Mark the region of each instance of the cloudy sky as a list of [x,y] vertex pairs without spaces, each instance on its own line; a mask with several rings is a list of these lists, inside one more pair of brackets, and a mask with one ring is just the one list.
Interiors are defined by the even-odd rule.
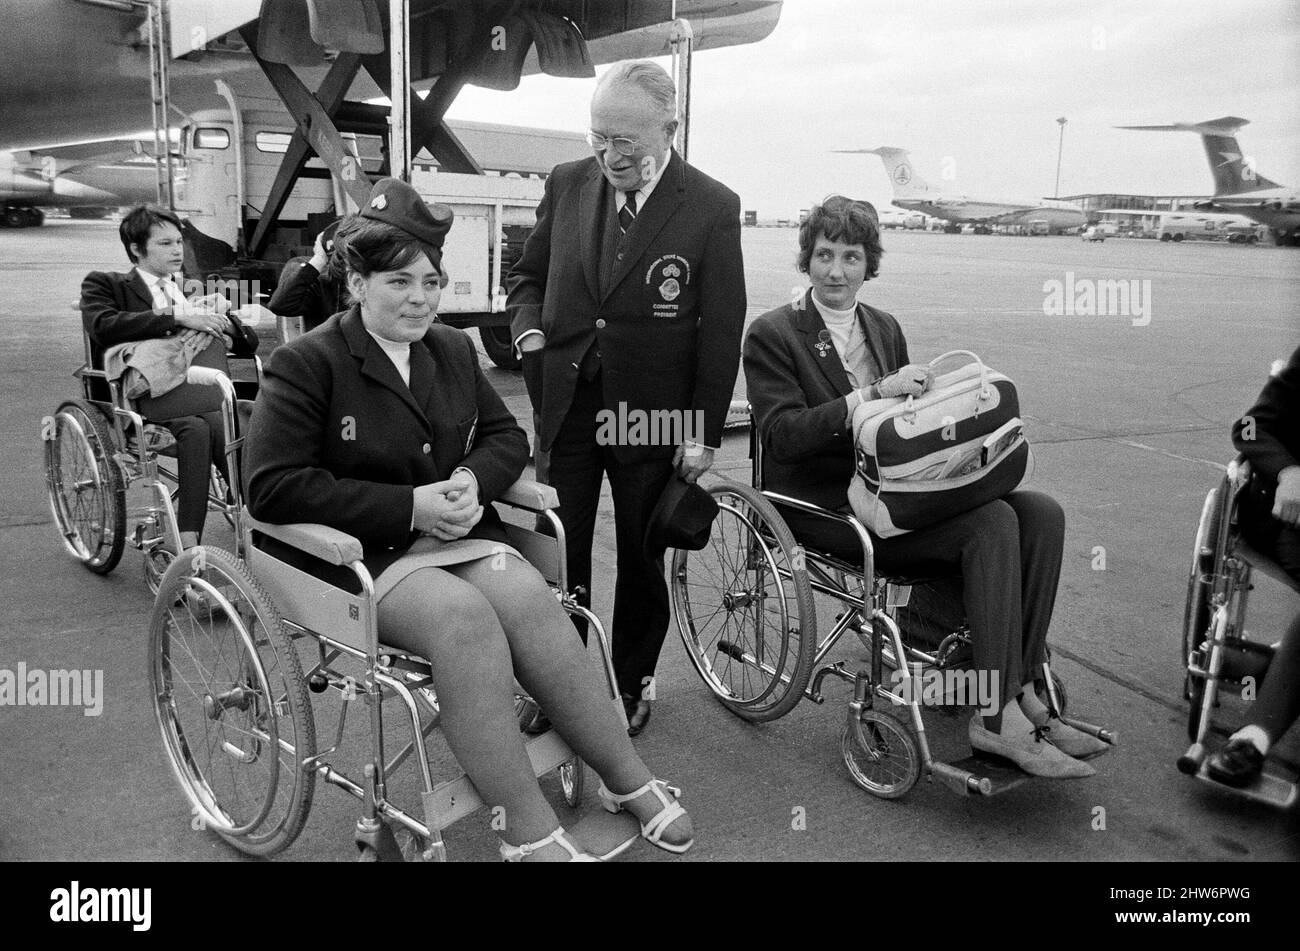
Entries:
[[[1286,185],[1300,185],[1300,2],[1285,0],[786,0],[778,27],[761,43],[701,53],[695,60],[691,161],[736,190],[763,217],[784,217],[836,190],[887,206],[891,194],[883,166],[875,156],[835,155],[830,150],[888,145],[911,149],[915,170],[928,179],[972,196],[1020,198],[1052,195],[1058,150],[1058,117],[1066,116],[1060,194],[1099,192],[1207,194],[1213,190],[1200,140],[1192,134],[1118,131],[1113,125],[1200,121],[1230,114],[1252,120],[1238,138],[1260,173]],[[451,111],[453,117],[585,131],[593,81],[532,77],[512,94],[466,88]]]

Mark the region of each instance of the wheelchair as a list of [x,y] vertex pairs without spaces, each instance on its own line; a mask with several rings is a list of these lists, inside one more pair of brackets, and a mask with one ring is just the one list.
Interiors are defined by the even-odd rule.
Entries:
[[[755,723],[785,716],[804,698],[823,704],[823,684],[829,676],[852,686],[841,742],[842,759],[856,785],[878,798],[895,800],[907,794],[924,774],[958,795],[989,796],[1009,789],[1030,777],[981,753],[955,762],[938,761],[931,753],[922,711],[929,705],[955,715],[963,705],[959,690],[927,691],[923,686],[928,672],[968,669],[972,637],[963,619],[945,628],[911,604],[913,590],[932,590],[941,579],[889,577],[876,573],[871,537],[858,519],[762,488],[763,448],[751,415],[750,432],[751,485],[722,479],[707,488],[720,507],[708,545],[700,552],[674,550],[670,572],[673,615],[690,661],[717,700],[735,715]],[[855,564],[799,544],[774,504],[849,526],[861,543],[862,559]],[[843,636],[851,630],[867,651],[867,666],[851,672],[846,661],[824,662]],[[1064,714],[1067,700],[1063,684],[1044,662],[1039,696],[1058,715]],[[838,610],[833,625],[820,641],[814,593],[828,596]],[[1068,723],[1113,745],[1115,733],[1068,718]]]
[[[84,363],[73,375],[81,381],[83,396],[63,401],[42,423],[46,487],[52,515],[65,549],[89,570],[105,576],[117,566],[128,543],[143,554],[145,580],[154,594],[180,543],[175,509],[178,481],[176,466],[167,457],[168,447],[159,445],[171,435],[145,418],[135,401],[126,398],[121,380],[113,380],[92,362],[90,338],[83,333]],[[215,465],[210,470],[208,507],[233,527],[235,511],[227,484]],[[237,382],[239,413],[246,409],[261,382],[261,361],[255,356],[250,359],[252,379]],[[147,492],[143,504],[128,508],[128,492],[140,485]],[[238,438],[236,419],[232,419],[224,433],[227,445]]]
[[[1250,479],[1250,464],[1240,456],[1229,465],[1219,484],[1207,493],[1195,537],[1189,575],[1182,633],[1180,664],[1184,672],[1183,696],[1188,703],[1187,733],[1190,746],[1177,762],[1179,770],[1228,790],[1209,776],[1205,766],[1211,752],[1210,735],[1225,739],[1235,730],[1215,721],[1224,700],[1235,696],[1252,699],[1268,670],[1275,648],[1249,639],[1245,624],[1247,604],[1256,571],[1300,594],[1300,585],[1270,559],[1250,546],[1242,536],[1237,519],[1238,502]],[[1284,760],[1274,747],[1256,784],[1231,791],[1284,809],[1295,805],[1300,764]]]
[[[355,538],[325,525],[273,525],[254,520],[242,506],[239,442],[228,443],[236,551],[203,545],[189,550],[163,575],[149,626],[150,697],[170,766],[200,825],[249,855],[271,856],[289,847],[305,825],[318,778],[351,794],[364,804],[354,833],[360,861],[446,861],[442,831],[484,804],[464,774],[436,782],[426,741],[439,724],[440,710],[427,660],[380,643],[373,580],[362,562],[362,544]],[[568,593],[564,535],[554,488],[522,479],[497,500],[526,517],[530,527],[505,522],[510,542],[548,581],[568,615],[584,618],[595,633],[615,714],[626,726],[605,631],[598,618]],[[556,770],[564,800],[572,808],[581,802],[585,786],[584,765],[553,730],[527,739],[526,746],[536,777]],[[358,701],[367,708],[371,748],[359,776],[345,774],[339,765],[348,711]],[[254,532],[290,546],[347,575],[353,591],[318,578],[254,546]],[[419,771],[419,807],[401,808],[390,793],[390,778],[413,755]],[[319,742],[311,695],[330,692],[341,700],[332,737]],[[383,712],[384,701],[394,699],[410,735],[397,751],[390,750]],[[206,368],[190,368],[190,380],[221,387],[226,416],[233,416],[234,389],[226,375]],[[539,517],[553,535],[536,531]]]

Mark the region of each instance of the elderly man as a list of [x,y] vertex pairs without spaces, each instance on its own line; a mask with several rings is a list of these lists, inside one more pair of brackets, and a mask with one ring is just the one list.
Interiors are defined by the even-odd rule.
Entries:
[[662,551],[645,550],[646,528],[654,506],[674,472],[691,483],[711,466],[735,382],[746,304],[737,195],[685,162],[670,146],[676,129],[674,84],[664,69],[648,61],[617,64],[601,77],[591,103],[591,158],[557,166],[548,179],[534,229],[508,281],[512,328],[537,420],[537,449],[550,457],[545,477],[558,491],[567,534],[569,582],[590,592],[592,538],[603,473],[609,478],[614,504],[617,563],[612,634],[614,663],[634,736],[649,720],[655,667],[666,631],[669,612]]

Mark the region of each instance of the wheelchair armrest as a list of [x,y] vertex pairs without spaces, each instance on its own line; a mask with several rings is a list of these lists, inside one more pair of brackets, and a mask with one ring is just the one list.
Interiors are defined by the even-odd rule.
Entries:
[[305,523],[285,525],[274,525],[260,522],[245,512],[244,519],[248,527],[333,565],[344,566],[363,559],[363,547],[358,539],[341,531],[321,524]]
[[497,500],[510,506],[536,512],[559,507],[558,494],[553,487],[533,480],[521,478],[503,492]]

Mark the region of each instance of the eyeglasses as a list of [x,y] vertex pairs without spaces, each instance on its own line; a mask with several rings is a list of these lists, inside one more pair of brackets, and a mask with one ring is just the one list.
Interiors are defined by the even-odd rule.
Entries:
[[612,148],[621,155],[628,157],[633,155],[640,149],[641,145],[637,140],[627,137],[620,137],[608,138],[598,133],[589,131],[585,137],[587,142],[591,148],[597,151],[603,151]]

